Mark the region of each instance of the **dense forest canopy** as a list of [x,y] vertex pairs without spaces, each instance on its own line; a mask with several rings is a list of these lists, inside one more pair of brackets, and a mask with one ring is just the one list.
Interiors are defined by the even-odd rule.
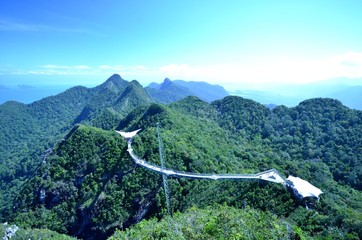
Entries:
[[[77,87],[60,94],[28,105],[12,102],[0,105],[1,137],[0,145],[1,161],[1,200],[0,221],[15,223],[23,228],[44,228],[85,239],[105,239],[119,229],[112,238],[138,237],[145,236],[145,231],[151,231],[154,237],[201,236],[205,238],[236,238],[247,237],[257,222],[265,235],[254,233],[253,237],[310,238],[357,239],[362,237],[362,112],[345,107],[337,100],[321,98],[307,100],[292,108],[278,106],[272,110],[252,100],[231,96],[208,103],[196,97],[189,97],[166,105],[155,102],[137,81],[128,82],[117,76],[112,76],[107,82],[93,89]],[[292,175],[306,179],[323,191],[319,202],[312,199],[300,201],[280,185],[255,181],[212,181],[168,178],[172,212],[176,213],[173,218],[167,215],[161,176],[136,166],[128,154],[126,141],[113,130],[131,131],[142,128],[132,145],[139,156],[159,165],[159,157],[156,127],[158,122],[161,127],[161,134],[165,150],[166,167],[178,170],[202,173],[254,173],[274,168],[286,177]],[[174,231],[165,227],[170,222],[179,227]],[[239,226],[234,219],[240,219]],[[226,219],[222,224],[219,218]]]

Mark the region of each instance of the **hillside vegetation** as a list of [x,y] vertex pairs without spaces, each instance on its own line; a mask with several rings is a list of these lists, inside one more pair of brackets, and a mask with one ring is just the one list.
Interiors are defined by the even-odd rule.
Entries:
[[133,228],[122,231],[117,231],[109,240],[134,239],[188,239],[192,240],[207,239],[304,239],[307,237],[300,228],[285,221],[279,219],[274,215],[260,211],[248,208],[242,209],[237,209],[225,206],[215,206],[204,209],[200,209],[193,207],[189,209],[184,213],[177,212],[173,217],[167,216],[159,222],[157,219],[143,220]]
[[[3,150],[8,156],[1,178],[3,193],[10,188],[8,195],[2,194],[1,220],[16,224],[23,228],[44,228],[85,239],[107,239],[118,229],[113,238],[143,238],[148,231],[155,238],[185,239],[234,238],[275,238],[357,239],[362,237],[362,164],[362,112],[349,109],[336,100],[323,98],[307,100],[292,109],[280,105],[272,110],[254,101],[233,96],[207,103],[195,97],[189,97],[167,105],[153,103],[143,88],[136,82],[125,82],[112,80],[92,90],[79,88],[91,92],[89,99],[57,127],[53,135],[44,130],[43,135],[35,133],[18,142],[44,146],[52,142],[53,146],[45,155],[38,146],[37,151],[23,150],[21,159],[15,152],[5,151],[8,143],[2,142]],[[158,122],[161,127],[161,134],[165,149],[166,167],[177,170],[202,173],[254,173],[274,168],[286,177],[290,175],[297,176],[309,181],[324,192],[319,201],[313,199],[301,200],[293,197],[282,185],[255,181],[213,181],[168,178],[173,219],[167,213],[161,175],[136,166],[128,154],[126,141],[113,130],[131,131],[141,128],[132,145],[137,155],[150,162],[159,164],[158,144],[156,127]],[[10,102],[13,108],[1,107],[14,112],[8,115],[13,122],[21,121],[26,105]],[[38,118],[31,113],[34,128],[28,128],[36,131]],[[34,166],[28,169],[24,166]]]

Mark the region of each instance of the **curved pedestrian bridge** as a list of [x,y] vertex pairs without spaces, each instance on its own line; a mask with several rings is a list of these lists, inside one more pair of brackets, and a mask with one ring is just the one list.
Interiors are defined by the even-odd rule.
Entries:
[[149,170],[172,177],[180,177],[196,179],[223,180],[262,180],[282,184],[287,187],[290,188],[295,195],[300,198],[311,197],[319,198],[319,195],[323,193],[320,189],[314,186],[308,182],[304,180],[297,177],[290,176],[286,179],[283,178],[276,169],[272,169],[262,172],[254,174],[210,174],[204,173],[204,174],[188,172],[179,171],[158,166],[138,157],[135,153],[132,147],[132,141],[135,135],[136,136],[140,129],[132,132],[128,132],[116,131],[128,141],[128,148],[127,150],[135,163]]

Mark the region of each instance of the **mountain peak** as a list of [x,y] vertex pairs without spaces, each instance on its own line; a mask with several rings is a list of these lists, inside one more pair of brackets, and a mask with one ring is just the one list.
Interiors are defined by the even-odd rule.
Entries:
[[107,89],[117,93],[122,91],[127,87],[128,83],[127,81],[122,78],[119,74],[113,74],[112,76],[107,79],[104,83],[99,86],[100,89]]
[[137,80],[133,80],[129,83],[132,84],[134,86],[140,87],[143,88],[143,87]]
[[118,74],[114,74],[105,81],[107,82],[111,82],[115,84],[117,84],[121,82],[122,82],[126,81]]
[[173,83],[169,78],[165,78],[163,82],[160,87],[160,89],[162,89],[166,88],[172,84]]

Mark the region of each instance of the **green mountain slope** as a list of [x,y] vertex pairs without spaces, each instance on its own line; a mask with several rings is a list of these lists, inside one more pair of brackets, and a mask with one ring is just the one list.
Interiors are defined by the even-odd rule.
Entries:
[[[304,102],[294,108],[278,107],[271,111],[264,106],[253,101],[237,97],[228,97],[210,104],[193,97],[168,105],[151,104],[137,108],[112,127],[128,131],[143,128],[134,140],[133,147],[138,156],[158,165],[159,159],[156,124],[160,122],[165,150],[166,166],[176,170],[204,173],[255,173],[276,167],[285,177],[290,174],[307,180],[324,191],[319,202],[311,200],[301,201],[293,197],[283,186],[271,183],[242,181],[214,181],[181,179],[168,179],[171,192],[171,209],[182,212],[194,206],[204,209],[215,204],[225,204],[232,207],[258,209],[254,221],[260,212],[263,219],[270,214],[276,215],[274,229],[282,226],[282,218],[296,226],[296,232],[281,231],[281,234],[299,234],[311,237],[332,239],[362,237],[362,196],[359,179],[352,176],[360,176],[361,150],[361,112],[346,108],[337,101],[329,99],[315,99]],[[58,144],[37,171],[36,175],[24,184],[14,204],[10,219],[20,225],[39,228],[46,228],[84,238],[104,239],[118,229],[123,229],[151,217],[162,219],[166,212],[161,176],[157,174],[136,166],[128,154],[125,140],[111,130],[105,130],[95,127],[80,125],[72,130],[64,140]],[[200,209],[200,214],[218,216],[220,209],[212,213]],[[340,176],[335,166],[347,166],[350,171],[342,171]],[[138,229],[148,225],[144,222]],[[226,213],[234,214],[231,208]],[[175,219],[183,218],[181,213]],[[314,209],[308,211],[305,206]]]
[[146,174],[142,177],[142,171],[134,173],[135,166],[125,153],[126,143],[112,131],[106,131],[96,128],[84,126],[77,126],[65,141],[61,142],[55,150],[55,154],[49,156],[44,164],[38,169],[37,176],[29,180],[22,189],[14,205],[16,211],[14,215],[15,221],[24,226],[49,228],[62,233],[67,233],[86,238],[103,236],[110,229],[128,224],[144,217],[144,209],[150,203],[143,194],[149,194],[153,199],[158,187],[157,181],[151,179],[159,179],[159,176]]
[[96,126],[103,129],[112,129],[128,112],[141,105],[146,105],[150,103],[151,99],[139,83],[135,81],[129,82],[122,79],[119,75],[115,74],[102,84],[94,88],[75,87],[57,95],[45,98],[30,104],[23,104],[15,102],[10,102],[0,105],[0,209],[0,220],[7,216],[6,211],[11,210],[9,204],[23,182],[34,174],[34,172],[42,162],[46,156],[50,154],[54,145],[76,124],[79,123]]
[[11,207],[9,204],[14,195],[17,191],[20,184],[27,178],[33,175],[34,171],[41,162],[43,157],[51,151],[49,148],[65,134],[72,126],[75,117],[79,114],[86,103],[90,98],[93,90],[82,87],[74,87],[58,95],[42,99],[31,104],[22,104],[14,102],[10,102],[0,105],[0,197],[0,219],[7,215],[3,211]]
[[213,206],[205,209],[191,208],[184,213],[176,213],[172,218],[168,216],[160,222],[156,219],[144,220],[135,226],[125,231],[117,231],[109,240],[128,239],[192,239],[196,240],[203,239],[304,239],[308,236],[297,226],[277,218],[275,215],[248,208],[244,209],[237,209],[225,206]]
[[95,88],[96,92],[89,102],[84,108],[80,114],[73,123],[83,123],[99,127],[105,129],[109,129],[127,115],[130,111],[139,106],[150,104],[152,101],[150,97],[140,84],[135,80],[128,82],[122,79],[118,74],[114,74],[103,84]]
[[[282,150],[285,149],[286,154],[290,156],[291,158],[317,162],[321,161],[327,164],[335,180],[341,183],[350,185],[356,189],[362,190],[362,154],[361,150],[362,128],[362,117],[361,111],[352,110],[342,105],[339,101],[330,99],[315,99],[307,100],[301,103],[297,107],[286,110],[282,108],[276,108],[273,112],[280,116],[271,119],[271,125],[266,136],[272,132],[270,138],[275,145],[274,149]],[[283,121],[279,120],[283,117]]]
[[81,87],[74,87],[58,95],[46,98],[27,105],[14,102],[10,102],[0,105],[0,129],[1,138],[7,141],[1,141],[0,153],[4,158],[1,162],[6,160],[6,154],[11,155],[17,152],[24,151],[24,146],[29,149],[34,148],[39,145],[43,145],[48,139],[48,137],[53,136],[59,137],[58,133],[63,133],[69,129],[73,120],[79,113],[89,99],[91,94],[91,90]]

